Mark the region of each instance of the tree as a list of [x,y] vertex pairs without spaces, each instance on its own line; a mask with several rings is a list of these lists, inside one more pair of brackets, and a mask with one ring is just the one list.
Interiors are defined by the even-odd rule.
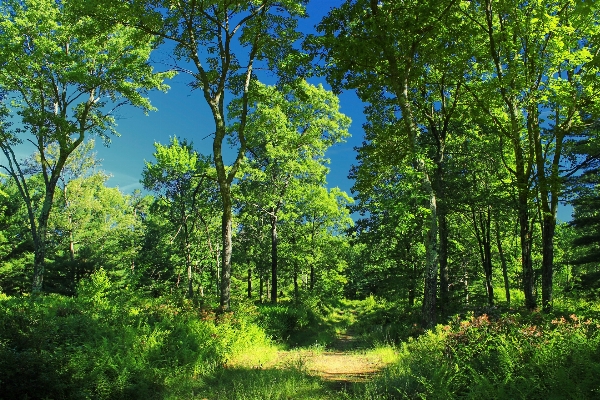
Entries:
[[[349,213],[349,207],[353,202],[349,196],[338,188],[327,189],[323,187],[306,187],[302,200],[296,207],[301,211],[296,218],[297,223],[303,222],[306,233],[306,240],[309,250],[309,256],[304,258],[309,261],[309,287],[311,291],[319,287],[326,289],[321,292],[339,295],[341,293],[332,293],[326,286],[341,288],[345,280],[341,278],[343,271],[347,265],[346,257],[349,252],[349,239],[347,235],[348,230],[354,225]],[[328,274],[331,279],[324,279]]]
[[49,220],[49,226],[47,259],[54,267],[46,273],[45,285],[46,291],[74,294],[79,281],[101,268],[105,269],[115,285],[125,285],[135,268],[134,260],[142,237],[142,226],[138,211],[139,205],[136,196],[125,195],[117,188],[105,187],[109,176],[100,170],[90,175],[84,175],[69,181],[63,191],[57,192],[55,210]]
[[[455,101],[445,102],[445,94],[457,91],[457,86],[441,91],[443,111],[438,118],[430,114],[429,120],[419,119],[419,112],[425,110],[425,104],[431,104],[430,88],[425,90],[424,98],[419,98],[423,86],[420,80],[432,71],[434,76],[446,76],[440,66],[462,58],[460,53],[454,50],[458,41],[448,35],[448,30],[460,28],[461,24],[453,9],[458,1],[432,2],[353,1],[349,0],[328,15],[316,29],[323,34],[312,43],[314,50],[325,58],[327,66],[326,73],[330,82],[335,88],[357,89],[359,97],[375,106],[379,103],[386,104],[393,112],[385,118],[384,132],[390,139],[386,148],[389,155],[398,154],[407,159],[421,178],[421,191],[427,194],[427,233],[425,241],[426,255],[425,291],[423,305],[423,326],[435,326],[438,264],[438,200],[434,173],[419,142],[423,126],[434,128],[447,125],[453,113]],[[444,134],[438,134],[439,156],[443,156]],[[449,77],[447,82],[455,82],[453,77]],[[415,101],[423,106],[420,111]],[[434,100],[431,110],[436,108]]]
[[357,221],[354,229],[356,235],[353,241],[355,246],[361,249],[359,265],[355,266],[354,277],[360,282],[356,287],[366,295],[371,293],[400,300],[406,300],[410,307],[414,305],[418,290],[422,289],[419,279],[423,278],[423,259],[425,255],[424,237],[427,231],[426,220],[427,210],[423,205],[424,194],[419,190],[420,184],[418,176],[410,165],[400,165],[375,168],[371,163],[378,163],[377,158],[370,156],[374,143],[365,143],[359,150],[358,160],[360,164],[352,168],[350,177],[356,179],[352,189],[357,201],[352,210],[359,213],[361,217]]
[[[532,198],[536,197],[541,212],[542,244],[542,306],[547,312],[552,306],[554,243],[558,203],[563,190],[560,168],[564,161],[565,140],[581,128],[584,110],[597,109],[598,67],[593,55],[597,53],[598,45],[594,38],[598,35],[597,4],[567,0],[558,2],[540,1],[531,2],[515,0],[499,1],[488,0],[461,3],[464,14],[478,30],[479,42],[486,44],[473,50],[472,69],[467,87],[478,110],[488,117],[507,144],[513,150],[514,164],[504,164],[514,176],[517,183],[523,281],[526,306],[531,309],[536,307],[532,261]],[[537,186],[532,190],[533,180]]]
[[[188,284],[187,296],[192,298],[194,293],[193,286],[193,254],[198,252],[198,239],[207,224],[213,211],[218,205],[216,198],[216,187],[212,187],[214,182],[209,160],[195,152],[192,145],[173,137],[168,147],[155,142],[155,163],[147,162],[142,175],[142,181],[144,188],[154,192],[160,196],[155,203],[154,212],[159,213],[163,212],[172,228],[169,234],[171,243],[175,242],[180,244],[181,257],[184,261]],[[208,238],[210,244],[210,234]]]
[[[42,290],[48,222],[58,181],[68,159],[87,136],[96,134],[108,140],[107,132],[114,132],[114,110],[127,103],[147,111],[153,109],[144,94],[150,90],[167,88],[162,82],[170,73],[154,73],[147,61],[154,44],[152,37],[138,30],[117,24],[107,24],[79,15],[76,11],[78,1],[28,0],[24,1],[4,1],[0,6],[0,91],[6,92],[6,98],[11,100],[9,121],[15,123],[12,128],[5,123],[0,132],[0,146],[7,160],[2,166],[15,181],[26,205],[35,251],[32,289],[35,293]],[[29,141],[39,153],[45,192],[43,201],[39,209],[35,208],[26,176],[29,172],[21,166],[15,155],[14,147],[23,142],[26,134],[32,135]],[[56,159],[48,159],[46,151],[51,144],[57,146],[58,152]]]
[[[277,228],[283,209],[292,207],[307,196],[304,192],[307,187],[319,187],[324,184],[327,172],[325,154],[326,150],[349,135],[348,130],[351,120],[340,112],[338,98],[320,85],[316,87],[302,80],[284,85],[280,88],[254,83],[248,100],[253,106],[248,116],[246,125],[247,159],[241,185],[246,185],[247,201],[254,201],[253,205],[268,216],[271,232],[271,301],[276,304],[278,291],[277,275],[278,253],[278,237]],[[244,111],[238,102],[231,105],[234,115]],[[238,130],[238,124],[234,124],[231,129]]]
[[[31,273],[33,269],[33,244],[27,222],[27,214],[16,185],[10,177],[0,174],[0,282],[0,291],[8,295],[23,294],[29,292],[31,288]],[[35,181],[31,183],[32,187],[36,185]],[[41,185],[38,179],[37,184]]]
[[[280,72],[292,69],[300,57],[292,45],[301,36],[296,32],[297,18],[305,16],[304,5],[307,0],[211,1],[180,0],[146,1],[123,2],[112,0],[90,2],[90,13],[98,18],[110,20],[116,17],[142,30],[175,43],[174,55],[183,63],[179,69],[190,74],[192,87],[200,90],[213,116],[215,130],[212,144],[213,158],[222,206],[222,263],[220,303],[223,310],[229,308],[231,271],[233,207],[232,186],[246,153],[246,127],[249,109],[249,91],[251,83],[255,78],[255,63],[264,62],[270,70]],[[225,163],[223,153],[226,137],[231,134],[238,145],[233,162],[228,167]],[[240,109],[234,120],[227,115],[227,94],[240,99]],[[236,130],[227,130],[236,121]]]

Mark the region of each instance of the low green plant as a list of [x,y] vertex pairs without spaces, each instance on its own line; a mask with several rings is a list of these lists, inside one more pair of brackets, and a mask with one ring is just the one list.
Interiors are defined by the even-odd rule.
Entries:
[[309,310],[301,306],[286,304],[278,304],[276,305],[263,305],[260,309],[259,321],[264,328],[274,339],[287,339],[292,334],[309,325]]
[[225,366],[248,348],[261,347],[268,350],[272,345],[266,334],[246,315],[229,313],[218,315],[212,312],[198,310],[193,302],[178,297],[150,299],[128,290],[113,290],[104,272],[100,271],[80,284],[77,297],[73,298],[58,295],[10,297],[0,297],[0,392],[4,398],[109,399],[130,398],[161,399],[177,393],[190,393],[206,377]]
[[506,314],[495,320],[485,315],[478,316],[470,315],[465,318],[455,317],[449,325],[440,326],[414,340],[409,340],[401,346],[398,362],[365,388],[365,398],[413,398],[446,399],[460,398],[473,399],[495,399],[534,398],[560,399],[577,398],[584,399],[598,397],[600,384],[600,325],[596,320],[578,317],[574,314],[557,316],[537,313]]

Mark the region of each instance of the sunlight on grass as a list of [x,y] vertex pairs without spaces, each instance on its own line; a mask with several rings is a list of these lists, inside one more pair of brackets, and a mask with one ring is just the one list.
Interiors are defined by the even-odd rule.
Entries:
[[278,354],[280,350],[276,345],[260,345],[258,346],[250,346],[230,357],[228,364],[240,368],[261,368],[267,365],[272,365],[277,362]]
[[244,369],[238,368],[221,370],[213,377],[205,381],[203,387],[195,394],[195,398],[215,400],[224,399],[253,400],[306,399],[336,399],[320,379],[309,375],[300,369],[289,367],[284,369]]
[[398,350],[394,347],[387,345],[379,345],[373,349],[367,351],[366,354],[374,357],[378,357],[382,364],[390,364],[398,362],[400,356]]

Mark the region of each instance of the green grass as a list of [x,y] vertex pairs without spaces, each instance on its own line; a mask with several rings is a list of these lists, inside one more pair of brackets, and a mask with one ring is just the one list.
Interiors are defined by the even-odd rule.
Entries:
[[519,399],[580,399],[595,398],[600,395],[600,325],[597,320],[579,318],[575,315],[559,316],[524,312],[504,315],[496,320],[491,320],[485,315],[477,317],[457,318],[449,325],[439,326],[416,339],[407,341],[400,346],[399,360],[385,371],[383,375],[366,386],[362,396],[386,399],[416,398],[439,399]]
[[[112,290],[105,274],[99,273],[81,284],[77,299],[56,295],[12,297],[0,295],[0,392],[6,398],[98,399],[403,399],[512,399],[516,398],[583,399],[600,397],[600,305],[597,301],[568,298],[556,300],[552,314],[496,309],[494,315],[463,314],[455,316],[432,331],[424,332],[415,326],[416,310],[398,307],[393,303],[370,297],[362,301],[337,300],[296,305],[258,306],[241,303],[234,312],[220,314],[200,309],[193,302],[180,298],[149,299],[133,291]],[[309,370],[309,364],[322,355],[340,333],[351,333],[362,339],[343,351],[376,358],[390,365],[374,379],[356,383],[326,381]]]
[[275,368],[267,369],[256,369],[234,368],[221,369],[212,376],[204,380],[203,384],[194,395],[199,398],[214,399],[264,400],[295,399],[335,399],[336,397],[323,381],[293,366],[282,369]]

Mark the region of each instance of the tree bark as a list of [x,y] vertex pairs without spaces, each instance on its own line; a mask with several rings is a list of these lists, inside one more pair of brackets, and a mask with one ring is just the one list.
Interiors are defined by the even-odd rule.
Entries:
[[446,211],[444,207],[439,207],[438,222],[439,220],[439,257],[440,279],[440,302],[442,314],[446,315],[449,305],[449,282],[448,259],[448,232]]
[[50,178],[45,173],[46,183],[46,190],[42,207],[37,223],[37,229],[33,230],[34,238],[34,273],[32,287],[32,293],[38,293],[42,291],[45,268],[46,238],[50,213],[52,208],[55,191],[61,171],[64,166],[66,157],[58,160]]
[[534,274],[531,254],[532,236],[529,223],[528,203],[527,192],[520,192],[518,198],[518,206],[520,238],[522,264],[523,278],[523,289],[525,297],[525,306],[530,310],[535,309],[537,305],[534,293]]
[[542,306],[544,311],[548,312],[552,309],[553,293],[553,272],[554,250],[553,240],[554,238],[556,223],[556,217],[551,215],[543,216],[542,229],[542,244],[543,248],[542,255]]
[[[560,127],[555,126],[555,145],[554,154],[550,168],[550,177],[546,172],[546,159],[542,145],[542,140],[539,120],[537,109],[530,109],[528,115],[528,129],[532,131],[531,135],[535,138],[536,171],[540,195],[540,205],[542,213],[541,221],[542,235],[542,307],[545,312],[551,311],[553,298],[553,278],[554,244],[558,199],[560,192],[560,181],[559,170],[563,146],[564,132]],[[565,125],[566,130],[570,125],[570,120]],[[569,81],[573,78],[569,77]]]
[[296,302],[300,301],[299,300],[299,294],[298,275],[296,268],[294,271],[293,281],[294,279],[294,297]]
[[486,292],[488,297],[488,303],[491,307],[494,303],[494,298],[492,277],[493,275],[493,268],[491,252],[491,210],[488,206],[485,217],[481,211],[476,212],[473,208],[472,216],[479,248],[481,260],[485,275]]
[[260,274],[259,283],[259,302],[262,303],[263,301],[263,296],[264,278],[263,280],[262,274]]
[[429,201],[429,208],[430,212],[426,238],[426,262],[425,283],[423,307],[422,318],[422,325],[426,328],[433,328],[436,323],[436,308],[437,286],[438,267],[437,230],[437,208],[436,197],[431,187],[427,174],[424,172],[424,183],[426,190],[430,192]]
[[222,310],[227,310],[230,305],[230,292],[231,270],[232,240],[232,202],[229,184],[223,184],[221,191],[221,196],[223,203],[222,228],[222,234],[223,250],[220,289],[220,306]]
[[248,268],[247,288],[247,295],[248,299],[251,299],[252,297],[252,277],[251,268]]
[[508,275],[508,271],[506,259],[503,249],[502,244],[499,225],[497,219],[495,223],[496,233],[496,242],[501,262],[502,268],[503,278],[504,282],[505,294],[508,306],[510,306],[510,284]]
[[278,287],[277,276],[277,264],[278,260],[277,251],[278,240],[277,233],[277,218],[274,212],[271,216],[271,302],[276,305],[278,293],[277,292]]

